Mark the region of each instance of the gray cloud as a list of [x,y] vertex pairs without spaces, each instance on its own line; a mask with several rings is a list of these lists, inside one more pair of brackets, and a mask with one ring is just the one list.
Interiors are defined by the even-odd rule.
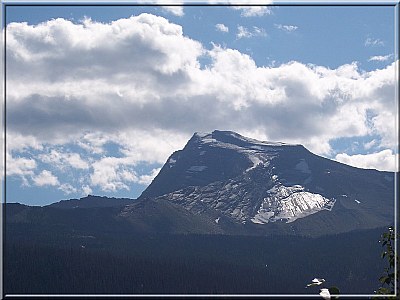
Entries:
[[[395,64],[369,72],[360,71],[356,63],[348,64],[333,70],[325,67],[292,62],[273,67],[258,67],[251,57],[236,50],[215,46],[207,51],[200,43],[185,36],[181,27],[161,17],[144,14],[139,16],[103,24],[88,20],[78,24],[59,19],[32,26],[21,23],[10,24],[7,29],[7,113],[8,147],[14,155],[30,146],[40,152],[40,144],[57,145],[73,143],[89,153],[101,153],[105,143],[111,141],[119,145],[125,158],[108,167],[98,161],[79,162],[87,169],[96,184],[101,184],[96,174],[105,174],[105,167],[126,172],[103,180],[109,189],[127,188],[129,182],[148,182],[148,178],[134,173],[132,169],[138,161],[163,163],[171,152],[181,148],[194,131],[211,131],[215,129],[233,130],[256,138],[301,143],[314,152],[325,154],[331,153],[329,141],[336,138],[378,134],[382,139],[382,147],[395,148],[395,125],[386,120],[394,118]],[[201,56],[207,56],[211,62],[206,68],[201,68],[198,61]],[[32,162],[27,170],[14,170],[16,174],[32,173],[37,166]],[[60,189],[70,192],[75,188],[64,183]],[[46,173],[48,182],[57,183],[51,175]],[[373,112],[374,117],[368,120],[367,111]],[[91,188],[86,181],[85,190]]]

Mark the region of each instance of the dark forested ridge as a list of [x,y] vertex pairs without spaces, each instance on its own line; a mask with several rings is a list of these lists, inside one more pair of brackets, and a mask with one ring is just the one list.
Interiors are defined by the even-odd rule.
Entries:
[[252,236],[204,235],[170,235],[100,234],[93,235],[84,232],[60,233],[40,231],[26,224],[15,224],[7,227],[6,238],[4,278],[5,278],[5,294],[197,294],[317,294],[318,288],[305,288],[306,284],[315,277],[325,278],[330,285],[340,286],[342,293],[361,294],[371,294],[378,286],[378,279],[385,264],[380,257],[381,248],[378,241],[383,228],[315,238],[287,236],[272,236],[268,237]]

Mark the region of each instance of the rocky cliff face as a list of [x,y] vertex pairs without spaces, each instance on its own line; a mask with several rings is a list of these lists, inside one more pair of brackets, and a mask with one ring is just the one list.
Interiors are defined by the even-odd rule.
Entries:
[[[349,226],[349,230],[353,229],[379,226],[393,222],[394,186],[394,173],[355,168],[314,155],[302,146],[279,143],[263,142],[244,137],[236,133],[227,131],[215,131],[209,134],[195,133],[183,149],[172,154],[158,175],[138,200],[154,198],[160,201],[168,201],[178,205],[195,214],[209,216],[217,223],[224,219],[243,224],[250,223],[267,226],[276,222],[296,225],[296,220],[308,220],[311,215],[323,213],[329,223],[341,222],[337,228]],[[320,220],[315,226],[320,226]]]

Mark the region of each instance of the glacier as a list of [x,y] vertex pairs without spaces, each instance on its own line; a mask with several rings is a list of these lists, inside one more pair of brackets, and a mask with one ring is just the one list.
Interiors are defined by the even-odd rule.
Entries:
[[255,216],[251,220],[253,223],[264,224],[271,222],[286,220],[286,224],[292,222],[299,218],[302,218],[315,213],[324,209],[331,211],[336,200],[326,198],[319,194],[304,191],[304,187],[297,185],[289,187],[281,185],[276,185],[268,191],[268,196],[264,198],[262,203]]

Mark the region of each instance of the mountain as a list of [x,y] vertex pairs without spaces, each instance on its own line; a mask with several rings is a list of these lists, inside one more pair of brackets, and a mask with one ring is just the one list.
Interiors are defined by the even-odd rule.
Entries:
[[210,133],[195,133],[183,149],[172,154],[154,180],[137,200],[141,202],[151,198],[158,202],[165,201],[176,204],[197,215],[201,215],[213,220],[219,224],[228,221],[232,223],[258,225],[254,230],[269,231],[274,230],[304,234],[310,232],[318,234],[335,233],[384,226],[393,222],[394,214],[394,173],[356,168],[315,155],[302,146],[282,143],[263,142],[244,137],[234,132],[217,130]]
[[33,224],[38,228],[55,227],[95,233],[99,231],[176,234],[282,235],[318,236],[348,232],[355,230],[376,228],[392,224],[394,220],[394,173],[356,168],[315,155],[301,145],[257,141],[230,131],[216,131],[209,133],[195,133],[183,149],[173,153],[149,186],[138,199],[123,199],[94,196],[60,201],[44,207],[33,207],[8,204],[6,210],[6,224]]
[[113,198],[89,195],[80,199],[76,199],[62,200],[58,202],[48,205],[48,207],[57,208],[69,209],[82,208],[109,207],[117,207],[132,204],[133,200],[129,198]]

